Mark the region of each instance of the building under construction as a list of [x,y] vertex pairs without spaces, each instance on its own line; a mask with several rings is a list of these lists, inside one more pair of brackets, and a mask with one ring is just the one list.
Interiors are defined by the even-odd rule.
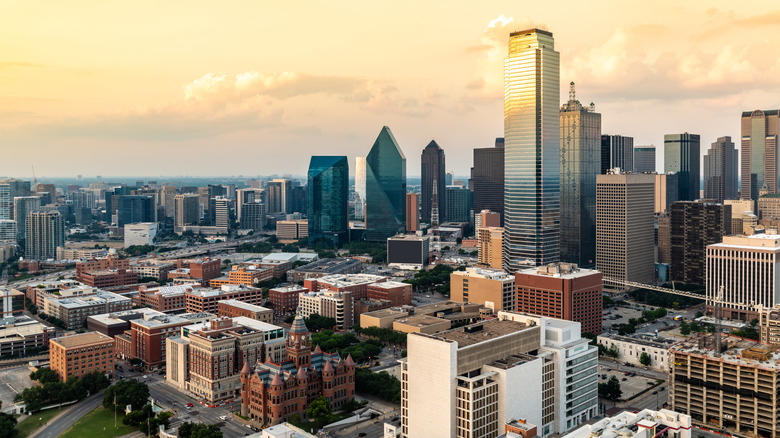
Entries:
[[780,347],[763,344],[737,337],[725,336],[719,341],[715,335],[697,335],[670,347],[670,410],[691,415],[693,423],[715,430],[721,430],[739,436],[777,437],[780,430],[780,412],[778,405],[780,390]]

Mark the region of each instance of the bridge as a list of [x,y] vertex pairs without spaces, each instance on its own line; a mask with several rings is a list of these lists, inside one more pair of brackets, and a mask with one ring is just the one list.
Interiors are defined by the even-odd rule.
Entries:
[[606,277],[603,277],[603,281],[605,285],[610,285],[620,287],[626,287],[651,290],[661,292],[697,299],[707,300],[707,297],[703,294],[688,291],[684,291],[662,287],[655,285],[634,282]]

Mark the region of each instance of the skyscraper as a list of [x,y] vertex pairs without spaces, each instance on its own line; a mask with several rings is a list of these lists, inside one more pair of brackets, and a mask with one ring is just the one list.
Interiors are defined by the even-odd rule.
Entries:
[[116,220],[114,221],[117,226],[122,227],[126,224],[145,222],[157,222],[155,202],[153,196],[139,195],[116,195],[112,197],[112,204],[116,209]]
[[25,257],[34,260],[44,260],[48,258],[52,258],[56,256],[56,249],[59,245],[64,247],[64,230],[62,217],[59,211],[36,211],[28,213],[25,226],[26,233],[25,238]]
[[472,193],[468,188],[456,186],[450,186],[446,188],[447,206],[446,216],[450,222],[462,222],[467,223],[471,222],[472,203],[471,201]]
[[433,187],[435,182],[437,187],[436,194],[438,206],[439,223],[446,221],[446,213],[447,209],[446,204],[446,186],[445,155],[444,151],[435,141],[431,141],[423,150],[421,156],[421,220],[431,222],[431,211],[433,204],[433,200],[434,192]]
[[290,180],[284,179],[274,179],[267,183],[268,203],[268,213],[292,213],[291,209],[292,205],[292,185]]
[[226,233],[230,226],[230,217],[229,213],[230,209],[230,199],[223,196],[220,196],[215,198],[211,198],[210,206],[209,210],[212,217],[211,223],[216,227],[224,229]]
[[30,182],[14,179],[5,179],[0,182],[0,220],[3,219],[12,220],[14,217],[14,207],[13,203],[15,197],[22,197],[30,195]]
[[164,208],[165,213],[165,217],[169,218],[173,218],[175,210],[174,203],[174,199],[176,195],[176,185],[164,184],[160,192],[161,197],[161,201],[160,201]]
[[349,176],[348,161],[346,156],[312,156],[308,171],[308,238],[311,245],[323,238],[331,241],[336,245],[347,242],[349,216],[348,211],[349,185]]
[[706,246],[723,242],[723,237],[731,227],[731,205],[686,201],[679,201],[671,205],[670,212],[670,256],[671,280],[686,283],[704,285],[705,279]]
[[757,110],[750,112],[742,112],[741,121],[741,198],[757,200],[760,192],[764,187],[769,194],[778,193],[778,153],[777,146],[780,127],[780,110],[774,110],[762,111]]
[[[255,201],[255,189],[251,188],[244,188],[236,190],[236,220],[240,223],[242,224],[243,204],[254,203]],[[242,225],[241,226],[242,229],[250,229],[252,228],[247,228]]]
[[471,187],[473,191],[473,202],[475,211],[489,210],[498,213],[503,226],[504,215],[504,138],[496,138],[494,147],[484,148],[475,148],[473,154],[473,166],[471,170]]
[[633,156],[634,152],[633,143],[633,137],[629,137],[618,135],[606,135],[601,135],[601,174],[607,174],[610,169],[620,168],[622,172],[634,170]]
[[415,193],[410,192],[406,194],[406,233],[412,233],[418,231],[419,227],[419,195]]
[[385,242],[387,238],[405,231],[406,159],[389,128],[385,125],[380,132],[371,150],[366,158],[366,240],[371,241]]
[[515,272],[522,267],[546,264],[559,261],[559,231],[560,209],[559,189],[560,179],[560,129],[559,110],[560,54],[554,50],[554,41],[552,33],[538,29],[510,33],[508,57],[505,61],[505,113],[504,117],[505,143],[505,182],[504,199],[505,205],[503,266],[509,272]]
[[183,227],[189,225],[198,225],[200,217],[199,210],[199,195],[195,194],[180,194],[175,196],[174,200],[175,210],[174,226],[177,231]]
[[25,225],[28,212],[40,210],[41,205],[40,201],[40,197],[34,196],[25,196],[23,197],[17,197],[13,199],[14,207],[13,209],[14,213],[13,219],[17,222],[17,232],[19,238],[25,238]]
[[650,144],[649,146],[640,146],[634,147],[633,156],[633,171],[636,173],[652,173],[656,172],[656,147]]
[[738,181],[738,153],[730,136],[720,137],[710,148],[704,158],[704,199],[713,200],[720,203],[727,199],[737,199],[738,189],[737,185]]
[[679,200],[696,200],[700,198],[700,136],[696,134],[691,134],[687,133],[681,134],[668,134],[664,136],[664,165],[666,173],[675,172],[679,175],[679,188],[678,192]]
[[601,162],[601,115],[596,113],[592,104],[585,108],[576,98],[573,81],[570,87],[569,101],[560,108],[560,133],[561,137],[560,152],[560,203],[561,207],[560,220],[560,257],[562,261],[573,263],[583,267],[594,267],[596,255],[596,177],[600,172]]
[[365,209],[366,187],[366,157],[355,157],[355,209],[354,207],[355,214],[355,219],[361,220],[365,220]]

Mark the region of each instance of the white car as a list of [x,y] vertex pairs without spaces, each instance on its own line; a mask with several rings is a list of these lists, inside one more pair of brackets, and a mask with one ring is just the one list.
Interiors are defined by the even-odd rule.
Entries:
[[223,421],[227,420],[227,416],[223,415],[224,416],[220,416],[219,419]]

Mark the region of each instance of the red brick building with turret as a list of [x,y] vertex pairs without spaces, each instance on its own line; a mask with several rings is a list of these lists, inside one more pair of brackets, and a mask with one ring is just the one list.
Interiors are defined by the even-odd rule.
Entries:
[[271,362],[258,362],[254,369],[246,362],[241,372],[241,414],[262,425],[273,425],[284,421],[295,413],[306,419],[306,407],[321,394],[335,410],[354,398],[355,388],[355,364],[350,355],[342,360],[337,353],[323,353],[318,346],[312,353],[310,336],[302,317],[298,314],[293,323],[286,342],[287,360],[278,364]]

